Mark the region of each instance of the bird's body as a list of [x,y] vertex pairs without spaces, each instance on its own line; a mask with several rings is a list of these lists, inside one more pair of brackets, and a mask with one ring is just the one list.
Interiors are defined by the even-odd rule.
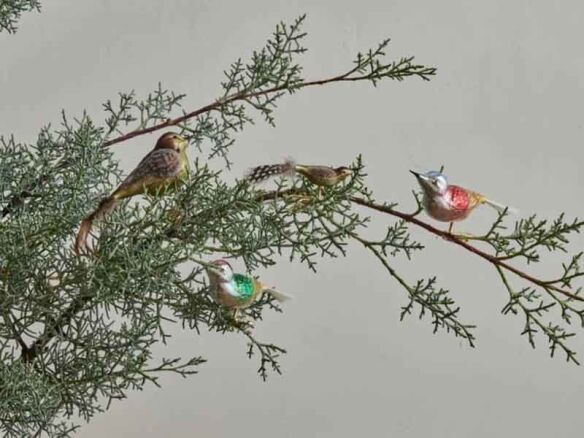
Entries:
[[423,205],[427,213],[433,218],[440,221],[451,222],[462,220],[468,217],[474,208],[484,202],[484,197],[478,193],[451,184],[444,195],[440,196],[424,196]]
[[352,174],[351,169],[343,166],[335,168],[329,166],[315,165],[300,165],[290,160],[284,163],[257,166],[249,171],[247,179],[255,184],[276,176],[291,176],[296,174],[300,174],[306,178],[312,183],[318,186],[325,187],[334,186],[342,181]]
[[186,154],[186,150],[179,151],[163,148],[165,149],[154,149],[144,157],[142,161],[137,166],[111,195],[114,199],[122,199],[140,194],[157,195],[163,195],[167,192],[173,190],[185,179],[189,172],[188,159]]
[[93,221],[101,219],[111,213],[120,200],[140,194],[161,195],[176,188],[187,176],[189,172],[188,158],[186,153],[187,141],[178,134],[170,132],[162,135],[158,140],[154,149],[147,154],[111,195],[101,201],[97,209],[84,218],[77,235],[74,248],[77,255],[87,249],[87,237],[92,227]]
[[300,174],[307,178],[312,183],[319,186],[329,187],[337,184],[351,174],[351,170],[345,167],[333,168],[328,166],[312,165],[296,165],[295,167],[296,173]]
[[243,309],[250,306],[265,293],[270,294],[279,301],[284,301],[290,297],[272,288],[267,287],[257,279],[247,275],[234,273],[230,264],[224,260],[216,260],[211,263],[207,270],[210,282],[210,294],[217,303],[227,308],[236,310]]
[[263,290],[263,286],[256,279],[240,274],[233,274],[232,280],[228,282],[218,282],[212,290],[212,295],[216,302],[228,308],[245,308],[252,304]]
[[455,185],[449,185],[446,176],[440,172],[432,171],[425,173],[421,173],[410,171],[417,179],[422,189],[423,193],[422,205],[429,216],[439,221],[450,222],[452,227],[453,222],[462,220],[467,218],[476,207],[483,204],[489,205],[499,211],[507,210],[507,207],[497,203],[474,191]]

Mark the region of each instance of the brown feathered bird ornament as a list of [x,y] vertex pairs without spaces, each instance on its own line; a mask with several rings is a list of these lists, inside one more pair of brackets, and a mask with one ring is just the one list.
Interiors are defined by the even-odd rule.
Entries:
[[137,166],[125,179],[112,194],[102,200],[97,208],[82,220],[75,240],[74,251],[78,255],[88,252],[87,239],[93,225],[94,221],[102,219],[111,213],[120,200],[140,194],[162,195],[170,190],[172,190],[187,177],[189,170],[188,160],[186,152],[188,141],[177,133],[167,132],[159,138],[153,150],[148,153]]

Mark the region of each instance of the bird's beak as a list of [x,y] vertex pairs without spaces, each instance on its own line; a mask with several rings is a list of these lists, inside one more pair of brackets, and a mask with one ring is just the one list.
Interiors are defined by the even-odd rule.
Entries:
[[417,179],[420,183],[429,183],[431,180],[432,179],[425,174],[413,171],[414,170],[410,170],[410,174],[411,172]]

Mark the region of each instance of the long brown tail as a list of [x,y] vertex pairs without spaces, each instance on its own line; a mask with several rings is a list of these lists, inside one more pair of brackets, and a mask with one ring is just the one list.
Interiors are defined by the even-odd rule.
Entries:
[[270,178],[281,175],[285,175],[289,176],[295,174],[295,164],[293,160],[288,160],[284,163],[278,164],[261,165],[253,168],[246,174],[246,179],[252,183],[257,183],[262,182]]
[[97,209],[84,218],[81,222],[76,238],[74,248],[75,253],[77,256],[81,255],[83,251],[87,249],[87,238],[92,228],[93,221],[101,219],[111,213],[115,207],[118,201],[114,196],[109,196],[101,201]]

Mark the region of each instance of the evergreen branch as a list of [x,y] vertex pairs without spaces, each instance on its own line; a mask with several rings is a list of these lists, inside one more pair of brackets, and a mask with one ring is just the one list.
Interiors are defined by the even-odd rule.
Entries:
[[259,342],[251,333],[248,329],[242,329],[241,331],[249,340],[248,350],[247,354],[249,358],[253,357],[255,350],[259,351],[260,357],[260,365],[258,369],[258,373],[265,382],[267,379],[267,366],[271,367],[273,371],[281,374],[280,366],[277,360],[280,355],[286,354],[286,350],[273,344],[267,344]]
[[[379,60],[385,56],[385,48],[389,45],[390,39],[383,40],[375,50],[371,50],[365,55],[359,53],[355,62],[355,67],[341,74],[322,79],[306,81],[298,76],[301,70],[299,66],[293,63],[292,55],[303,53],[306,49],[299,42],[306,34],[300,31],[300,27],[306,16],[301,16],[289,27],[282,23],[277,28],[273,39],[259,52],[254,52],[251,64],[244,66],[241,60],[237,60],[226,73],[227,81],[221,83],[225,93],[215,101],[175,118],[169,119],[149,127],[137,129],[104,142],[104,146],[110,146],[143,135],[174,126],[180,125],[189,120],[212,111],[222,111],[239,101],[250,104],[263,112],[269,123],[273,124],[270,107],[274,105],[274,97],[279,97],[285,92],[293,93],[304,88],[344,82],[369,81],[375,86],[382,79],[402,80],[414,76],[426,81],[437,72],[435,68],[414,64],[414,57],[404,57],[397,61],[385,62]],[[260,101],[261,97],[267,97],[266,101]]]
[[[455,244],[480,257],[495,266],[511,272],[527,281],[548,291],[552,291],[563,295],[572,300],[584,302],[584,297],[575,292],[564,289],[554,284],[534,277],[527,273],[507,263],[496,256],[485,252],[476,247],[471,245],[455,235],[446,231],[440,230],[429,224],[420,220],[413,216],[363,198],[358,197],[354,197],[350,200],[358,205],[397,217],[407,222],[422,228],[431,233]],[[584,226],[584,222],[574,222],[580,227]]]
[[37,356],[43,352],[45,348],[54,337],[60,333],[62,333],[65,327],[70,324],[75,315],[82,310],[91,299],[91,295],[87,295],[79,294],[57,319],[47,324],[42,334],[27,348],[22,349],[21,359],[26,363],[32,362]]
[[408,293],[410,301],[407,305],[403,307],[400,319],[403,320],[406,315],[411,314],[413,308],[413,304],[416,303],[420,305],[420,312],[419,316],[421,320],[427,310],[433,317],[434,333],[440,328],[444,328],[467,341],[471,347],[474,347],[474,335],[471,331],[475,326],[460,322],[457,318],[460,309],[459,307],[453,308],[454,302],[448,295],[448,291],[443,289],[437,290],[434,287],[436,278],[432,278],[426,281],[420,280],[413,286],[407,283],[389,263],[375,243],[366,240],[353,233],[352,237],[370,251],[378,259],[388,272]]
[[[558,300],[557,303],[545,303],[534,290],[527,288],[516,292],[512,287],[503,270],[499,265],[495,267],[509,295],[509,301],[504,307],[501,313],[506,314],[510,312],[517,314],[518,307],[523,312],[525,319],[525,323],[524,328],[521,334],[527,336],[529,342],[533,349],[536,347],[534,335],[540,330],[547,337],[552,358],[558,346],[564,351],[567,361],[578,365],[580,364],[576,357],[576,352],[565,342],[576,334],[570,333],[563,328],[556,324],[546,323],[542,320],[542,316],[547,313],[557,304],[562,305],[562,314],[565,320],[569,325],[570,321],[567,315],[568,309],[579,316],[582,326],[584,326],[584,310],[579,311]],[[529,304],[536,302],[535,307],[529,307]]]
[[40,11],[40,0],[0,0],[0,32],[5,30],[10,34],[17,32],[17,23],[23,13],[35,10]]
[[[251,99],[277,93],[283,91],[290,91],[289,85],[285,84],[256,92],[241,92],[206,105],[181,116],[167,120],[150,127],[136,130],[104,142],[104,146],[109,146],[127,141],[136,137],[151,133],[166,128],[179,125],[183,122],[214,110],[220,110],[222,106],[239,101],[248,101]],[[435,70],[429,71],[429,68],[411,64],[407,67],[402,63],[378,78],[388,78],[400,80],[408,76],[417,76],[426,80],[428,76],[435,74]],[[327,84],[344,82],[374,80],[371,75],[350,76],[348,72],[343,74],[319,80],[307,81],[296,84],[293,88],[293,92],[308,87],[327,85]]]
[[539,255],[535,249],[542,247],[550,251],[555,250],[565,251],[565,246],[568,242],[566,236],[571,233],[579,231],[584,225],[584,221],[580,221],[576,218],[570,223],[565,223],[563,213],[548,226],[548,220],[538,220],[534,215],[528,218],[520,221],[516,224],[514,232],[508,236],[498,236],[500,239],[511,240],[517,243],[518,248],[510,248],[506,247],[498,250],[501,254],[497,256],[501,260],[508,260],[519,257],[525,258],[528,263],[539,261]]
[[[324,79],[306,81],[300,77],[301,67],[293,61],[293,56],[302,53],[306,50],[300,43],[306,34],[300,30],[306,16],[300,16],[292,25],[278,24],[273,36],[262,50],[253,54],[251,64],[245,65],[238,59],[226,73],[227,81],[222,83],[223,93],[216,101],[190,111],[183,110],[183,115],[173,118],[169,117],[172,110],[181,107],[182,94],[167,93],[161,86],[142,101],[138,100],[133,92],[120,93],[117,107],[109,100],[103,105],[108,115],[106,119],[107,130],[102,137],[102,145],[107,147],[167,128],[176,126],[189,133],[192,141],[197,145],[204,139],[210,139],[214,144],[210,158],[221,155],[229,168],[230,163],[225,151],[234,141],[229,135],[229,131],[237,131],[252,120],[245,112],[245,105],[251,106],[262,114],[268,123],[274,125],[273,112],[276,100],[286,93],[293,93],[305,88],[344,82],[370,81],[374,86],[382,79],[402,80],[408,77],[417,77],[426,81],[436,73],[436,68],[413,64],[414,57],[406,57],[396,61],[383,61],[389,39],[382,41],[375,50],[368,51],[366,55],[359,53],[353,67],[344,73]],[[51,173],[45,173],[30,182],[18,193],[6,200],[2,212],[2,217],[6,217],[36,193],[37,189],[50,181]],[[120,124],[126,125],[139,120],[136,129],[108,140],[111,133],[120,132]],[[194,129],[188,124],[194,118],[198,123]],[[214,120],[210,115],[215,112],[219,113],[219,120]],[[71,163],[65,158],[61,166],[66,167]],[[132,110],[137,110],[139,114],[134,114]]]
[[194,357],[182,363],[180,358],[175,358],[171,359],[163,358],[160,364],[155,367],[147,369],[141,372],[145,378],[153,382],[156,386],[160,386],[157,381],[157,378],[149,376],[151,374],[166,372],[175,373],[185,378],[198,372],[192,368],[196,367],[207,361],[200,357]]

